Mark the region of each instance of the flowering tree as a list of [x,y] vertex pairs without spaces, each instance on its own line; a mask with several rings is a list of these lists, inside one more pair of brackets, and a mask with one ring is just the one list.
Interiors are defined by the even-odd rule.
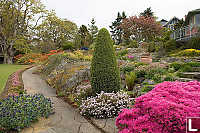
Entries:
[[185,132],[186,128],[186,117],[200,117],[200,82],[196,81],[192,81],[190,82],[164,82],[156,86],[153,90],[148,93],[137,98],[134,107],[131,109],[123,109],[116,120],[116,126],[120,129],[120,133],[146,132],[149,133],[180,133]]
[[125,40],[131,39],[129,38],[131,37],[136,40],[139,41],[150,41],[154,39],[157,36],[161,35],[162,31],[162,28],[160,24],[156,22],[155,18],[153,17],[146,17],[142,16],[136,17],[138,16],[134,16],[127,18],[123,20],[122,24],[119,26],[122,28],[123,32],[123,36]]

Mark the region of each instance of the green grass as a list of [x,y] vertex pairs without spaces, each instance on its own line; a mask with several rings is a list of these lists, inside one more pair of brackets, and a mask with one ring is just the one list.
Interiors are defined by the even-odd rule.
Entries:
[[24,65],[12,65],[4,64],[0,64],[0,94],[2,92],[6,84],[7,80],[9,76],[10,75],[14,72],[16,72],[18,70],[27,67]]

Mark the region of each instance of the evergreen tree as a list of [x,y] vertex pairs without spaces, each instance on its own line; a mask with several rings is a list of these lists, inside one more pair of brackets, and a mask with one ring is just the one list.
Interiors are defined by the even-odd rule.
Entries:
[[95,24],[96,22],[94,18],[92,18],[91,23],[92,24],[87,25],[90,27],[88,28],[90,35],[91,33],[92,43],[93,43],[96,37],[98,32],[98,28]]
[[154,13],[153,14],[152,10],[151,7],[147,8],[144,12],[140,13],[140,16],[149,17],[153,17]]
[[117,43],[115,44],[120,44],[122,41],[122,36],[123,32],[121,28],[120,27],[121,24],[124,18],[125,20],[126,16],[125,12],[121,12],[123,13],[121,15],[119,11],[116,19],[113,23],[112,21],[112,25],[108,27],[112,28],[111,29],[111,31],[110,31],[112,35],[112,39]]
[[87,46],[88,47],[91,43],[91,35],[89,33],[88,29],[85,25],[81,25],[78,32],[79,32],[81,40],[81,46]]
[[112,42],[112,40],[108,31],[106,31],[108,30],[104,28],[100,30],[97,36],[95,45],[93,57],[91,65],[91,82],[92,88],[95,93],[100,93],[101,91],[108,92],[117,92],[120,88],[120,77],[119,70],[117,66],[117,63],[115,54]]

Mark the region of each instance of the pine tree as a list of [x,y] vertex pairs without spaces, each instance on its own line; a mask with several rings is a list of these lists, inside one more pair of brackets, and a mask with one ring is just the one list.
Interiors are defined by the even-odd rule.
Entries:
[[117,43],[115,44],[119,44],[122,43],[122,36],[123,32],[121,28],[119,27],[121,24],[124,18],[125,20],[126,16],[125,12],[121,12],[123,13],[121,15],[119,11],[116,19],[113,23],[112,21],[112,25],[108,27],[112,28],[111,29],[111,31],[110,31],[112,35],[112,39]]
[[92,88],[95,93],[100,93],[101,91],[108,92],[117,92],[120,88],[120,79],[119,70],[117,66],[117,63],[115,54],[112,42],[112,40],[108,31],[106,30],[108,29],[103,28],[98,33],[95,45],[93,57],[91,65],[91,82]]
[[154,13],[153,14],[152,10],[151,7],[147,8],[144,12],[140,13],[140,16],[149,17],[153,17]]
[[98,31],[98,28],[95,24],[96,22],[94,18],[92,18],[91,23],[92,24],[87,25],[90,27],[88,28],[90,35],[91,33],[92,43],[95,41]]

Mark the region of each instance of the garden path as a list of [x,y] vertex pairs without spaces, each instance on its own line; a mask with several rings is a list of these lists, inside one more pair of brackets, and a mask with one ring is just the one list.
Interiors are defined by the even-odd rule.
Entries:
[[40,76],[32,73],[37,69],[37,67],[33,67],[33,68],[27,70],[23,73],[22,78],[24,83],[24,87],[29,95],[30,94],[40,93],[49,98],[53,101],[55,110],[55,114],[51,115],[48,119],[42,119],[38,122],[34,123],[31,128],[27,128],[22,131],[22,133],[100,133],[100,131],[98,130],[79,114],[78,111],[73,108],[68,104],[61,99],[57,98],[56,95],[56,90],[48,86],[44,80],[42,80]]

